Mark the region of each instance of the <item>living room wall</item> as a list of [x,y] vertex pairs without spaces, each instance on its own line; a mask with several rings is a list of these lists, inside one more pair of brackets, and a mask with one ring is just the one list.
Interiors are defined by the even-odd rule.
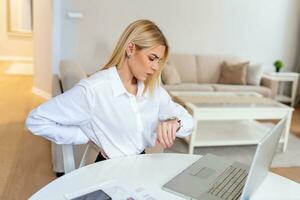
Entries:
[[55,51],[57,48],[54,41],[53,24],[53,20],[55,12],[53,8],[54,0],[44,0],[42,1],[38,0],[34,0],[33,3],[34,28],[34,63],[34,71],[33,84],[34,86],[32,91],[37,94],[45,98],[51,98],[52,84],[52,76],[55,57]]
[[7,30],[7,0],[0,0],[0,59],[5,59],[12,60],[18,58],[27,60],[31,60],[32,59],[33,51],[33,41],[31,37],[17,36],[8,35]]
[[[300,1],[296,0],[221,0],[191,0],[187,1],[181,0],[142,0],[121,1],[115,0],[106,1],[102,0],[63,0],[60,6],[61,20],[56,27],[60,32],[60,56],[56,59],[73,59],[79,61],[84,67],[88,73],[93,73],[94,68],[104,63],[109,55],[126,25],[137,19],[146,18],[155,21],[162,29],[169,41],[172,53],[217,54],[236,55],[250,60],[256,63],[263,63],[267,70],[272,69],[272,64],[275,59],[282,59],[286,64],[285,71],[293,71],[297,61],[300,25]],[[79,12],[84,16],[80,19],[74,19],[67,17],[67,12]],[[54,71],[58,72],[58,66],[56,65]]]

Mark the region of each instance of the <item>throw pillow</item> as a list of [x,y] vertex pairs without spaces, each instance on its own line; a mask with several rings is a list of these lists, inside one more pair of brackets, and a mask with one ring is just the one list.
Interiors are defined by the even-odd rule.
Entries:
[[181,82],[180,76],[175,66],[171,63],[166,63],[162,72],[162,79],[163,83],[168,85],[171,84],[171,85],[174,84],[180,84]]
[[229,64],[225,61],[224,61],[221,66],[221,75],[219,81],[219,83],[226,84],[235,84],[244,85],[248,82],[246,82],[246,78],[247,68],[249,64],[249,62],[245,62],[234,64]]
[[249,65],[247,69],[247,84],[252,85],[259,85],[260,83],[263,72],[263,66],[259,64],[254,64],[256,65]]

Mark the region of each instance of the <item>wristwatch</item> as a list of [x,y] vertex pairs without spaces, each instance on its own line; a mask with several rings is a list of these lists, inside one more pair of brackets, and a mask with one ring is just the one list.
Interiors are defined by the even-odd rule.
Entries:
[[168,118],[162,121],[164,121],[165,122],[175,120],[179,123],[179,126],[177,130],[175,131],[178,132],[182,126],[181,124],[181,120],[177,117],[173,116]]

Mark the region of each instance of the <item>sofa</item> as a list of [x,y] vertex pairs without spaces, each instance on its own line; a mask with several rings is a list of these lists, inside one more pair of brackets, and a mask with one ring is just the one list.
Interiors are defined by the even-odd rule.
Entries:
[[224,62],[235,64],[245,62],[247,61],[238,57],[230,56],[208,55],[179,54],[178,54],[172,54],[169,58],[168,62],[163,71],[162,76],[163,87],[169,91],[192,91],[215,92],[257,92],[265,97],[274,98],[276,93],[277,82],[262,78],[263,68],[261,65],[250,63],[246,73],[246,84],[225,84],[219,83],[222,70],[222,66]]

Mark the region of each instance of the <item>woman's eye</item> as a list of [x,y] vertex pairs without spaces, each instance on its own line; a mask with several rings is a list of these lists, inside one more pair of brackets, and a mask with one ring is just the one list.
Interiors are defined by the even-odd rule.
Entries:
[[155,59],[156,58],[150,57],[148,57],[150,61],[154,61]]

